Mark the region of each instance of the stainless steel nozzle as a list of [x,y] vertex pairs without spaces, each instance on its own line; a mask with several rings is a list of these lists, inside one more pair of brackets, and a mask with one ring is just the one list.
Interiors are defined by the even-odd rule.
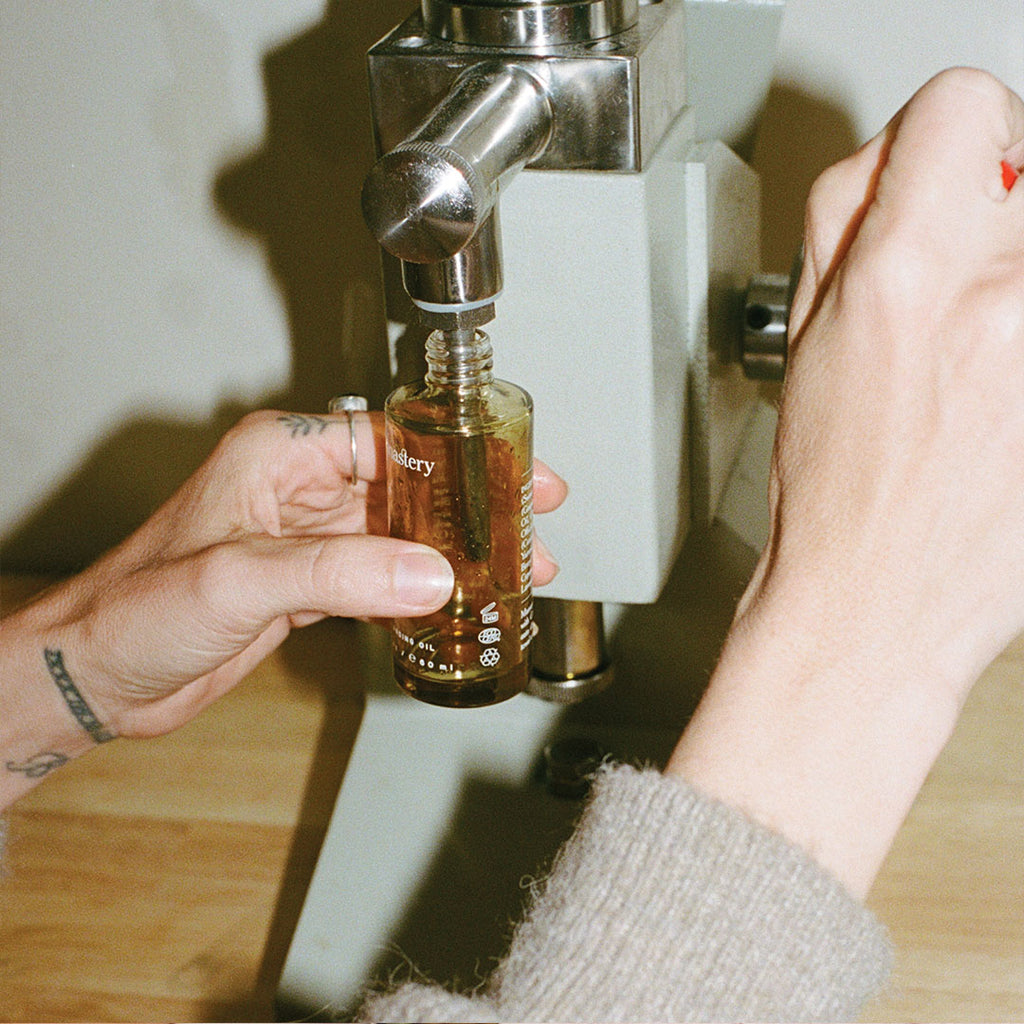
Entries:
[[540,155],[551,134],[552,113],[546,90],[536,77],[517,65],[490,63],[475,65],[457,79],[450,92],[429,117],[408,139],[378,160],[367,177],[362,194],[363,210],[368,225],[384,249],[406,262],[429,263],[452,257],[464,248],[487,219],[495,205],[500,181]]

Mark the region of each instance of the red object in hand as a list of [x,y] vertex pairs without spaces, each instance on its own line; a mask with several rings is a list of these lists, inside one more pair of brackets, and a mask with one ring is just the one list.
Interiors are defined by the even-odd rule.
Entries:
[[1020,174],[1005,160],[1001,162],[1002,178],[1003,187],[1008,191],[1013,187]]

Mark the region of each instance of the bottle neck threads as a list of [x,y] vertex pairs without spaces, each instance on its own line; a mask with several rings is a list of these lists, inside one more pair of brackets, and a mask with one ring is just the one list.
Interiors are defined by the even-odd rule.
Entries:
[[431,333],[426,342],[427,382],[436,386],[461,389],[477,387],[491,383],[493,379],[493,356],[489,336],[481,330],[472,328],[448,331],[438,330]]

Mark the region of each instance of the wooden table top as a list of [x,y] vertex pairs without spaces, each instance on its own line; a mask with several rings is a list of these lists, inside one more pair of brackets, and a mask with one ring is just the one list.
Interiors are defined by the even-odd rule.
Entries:
[[[298,632],[240,686],[188,726],[159,740],[110,743],[65,767],[10,809],[8,857],[0,886],[0,1021],[272,1021],[274,991],[361,715],[361,696],[345,688],[343,670],[355,634],[348,623],[334,621]],[[894,990],[868,1009],[867,1020],[1024,1021],[1024,636],[995,663],[975,689],[960,725],[914,808],[868,901],[889,927],[900,950]],[[31,580],[4,580],[5,608],[31,589]]]

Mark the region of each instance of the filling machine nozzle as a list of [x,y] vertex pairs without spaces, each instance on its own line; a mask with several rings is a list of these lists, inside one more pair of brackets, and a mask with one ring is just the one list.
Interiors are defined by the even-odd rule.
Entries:
[[637,78],[630,61],[601,47],[603,42],[636,28],[640,0],[421,0],[421,8],[369,52],[370,88],[378,150],[382,154],[365,181],[362,198],[365,220],[383,248],[401,261],[402,283],[428,327],[449,330],[478,326],[494,317],[492,304],[503,288],[502,261],[498,222],[498,194],[524,166],[564,169],[631,170],[639,166]]
[[547,90],[536,76],[516,65],[487,60],[465,70],[427,120],[405,140],[377,161],[363,185],[363,208],[366,221],[384,249],[402,261],[403,285],[429,326],[450,327],[446,316],[489,307],[502,289],[502,271],[497,219],[497,199],[500,185],[541,154],[551,138],[552,110]]

